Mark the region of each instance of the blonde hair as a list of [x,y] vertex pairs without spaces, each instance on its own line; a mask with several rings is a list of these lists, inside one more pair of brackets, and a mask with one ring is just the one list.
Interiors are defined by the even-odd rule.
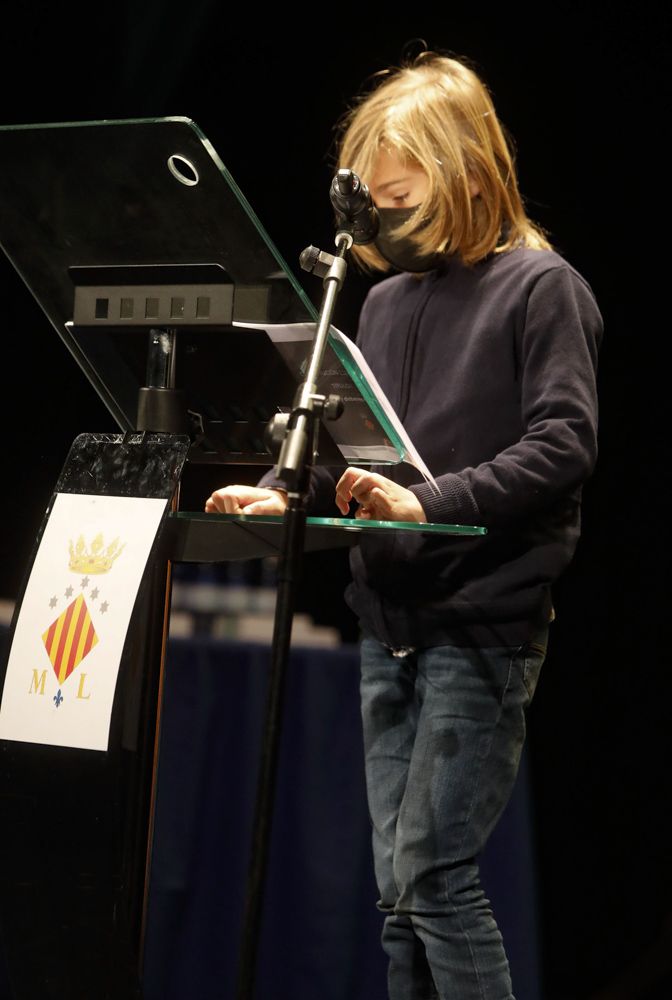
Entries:
[[[464,61],[426,51],[411,63],[385,72],[371,92],[359,97],[337,125],[337,167],[352,169],[365,183],[372,175],[379,152],[385,149],[422,168],[429,178],[428,193],[414,217],[395,232],[401,237],[412,233],[421,253],[457,254],[466,264],[473,264],[494,252],[503,252],[520,245],[540,249],[551,248],[545,232],[528,218],[517,184],[513,145],[499,122],[487,86]],[[372,244],[352,247],[356,260],[366,269],[385,271],[391,269]],[[478,186],[478,196],[471,198],[470,180]]]

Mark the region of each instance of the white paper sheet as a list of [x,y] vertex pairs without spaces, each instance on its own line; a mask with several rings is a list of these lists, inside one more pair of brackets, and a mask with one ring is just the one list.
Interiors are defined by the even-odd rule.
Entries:
[[159,499],[57,494],[35,558],[14,630],[0,709],[0,739],[99,750],[108,749],[110,720],[121,658],[131,615],[150,551],[168,501]]

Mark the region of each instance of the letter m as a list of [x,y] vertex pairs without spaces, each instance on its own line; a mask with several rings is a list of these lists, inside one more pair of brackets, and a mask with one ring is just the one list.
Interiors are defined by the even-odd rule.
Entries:
[[37,669],[33,668],[32,673],[32,679],[29,691],[30,694],[37,694],[44,695],[47,671],[45,668],[39,675]]

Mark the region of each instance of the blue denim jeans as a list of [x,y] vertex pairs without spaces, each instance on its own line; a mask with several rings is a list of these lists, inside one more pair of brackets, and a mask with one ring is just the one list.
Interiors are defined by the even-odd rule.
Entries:
[[546,630],[521,647],[478,649],[444,646],[415,651],[394,652],[369,637],[361,645],[361,696],[368,798],[373,830],[373,849],[380,908],[386,913],[381,943],[389,958],[388,983],[390,1000],[513,1000],[511,978],[500,932],[480,884],[478,858],[512,793],[525,737],[525,711],[533,695],[546,650]]

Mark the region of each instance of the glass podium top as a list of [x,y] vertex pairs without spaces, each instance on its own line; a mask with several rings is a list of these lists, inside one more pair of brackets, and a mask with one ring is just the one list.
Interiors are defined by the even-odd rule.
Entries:
[[[298,376],[264,332],[264,328],[303,329],[318,319],[314,305],[280,255],[253,210],[208,139],[190,118],[175,117],[25,125],[0,127],[0,245],[123,432],[147,428],[138,424],[139,396],[148,387],[182,392],[194,446],[191,461],[272,463],[262,437],[268,420],[277,410],[291,409]],[[404,460],[404,443],[346,357],[345,370],[368,409],[367,434],[393,450],[393,461]],[[325,442],[323,462],[343,458],[337,440]]]
[[[283,518],[279,516],[214,514],[201,512],[178,512],[169,513],[167,529],[171,537],[173,558],[177,562],[194,562],[205,563],[279,555],[282,551]],[[487,529],[479,526],[427,523],[379,521],[341,517],[324,517],[308,516],[303,549],[307,552],[354,545],[368,533],[408,532],[431,536],[473,537],[487,534]]]
[[[392,531],[402,530],[424,534],[468,536],[485,535],[487,531],[486,527],[469,525],[425,522],[402,522],[342,517],[309,516],[306,520],[307,527],[344,530],[358,533],[372,531],[377,532],[381,530]],[[237,524],[249,527],[260,526],[266,524],[280,527],[284,521],[283,516],[266,515],[220,514],[176,511],[169,515],[177,521],[186,520],[208,524]]]

